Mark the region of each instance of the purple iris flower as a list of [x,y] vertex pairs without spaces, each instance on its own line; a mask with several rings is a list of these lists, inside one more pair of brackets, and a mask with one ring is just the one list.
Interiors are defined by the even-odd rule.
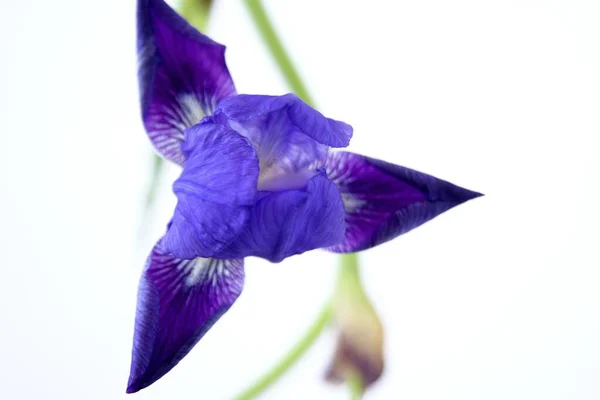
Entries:
[[481,195],[411,169],[347,152],[329,150],[348,146],[352,134],[351,125],[325,117],[292,94],[282,96],[238,95],[225,62],[224,47],[197,31],[161,0],[138,0],[138,31],[139,82],[143,123],[158,154],[184,167],[173,186],[178,202],[166,232],[152,250],[140,281],[130,376],[127,392],[135,392],[152,384],[175,366],[230,307],[241,293],[244,282],[243,257],[260,256],[274,263],[312,249],[323,248],[336,252],[357,252],[388,241],[420,225],[454,206]]

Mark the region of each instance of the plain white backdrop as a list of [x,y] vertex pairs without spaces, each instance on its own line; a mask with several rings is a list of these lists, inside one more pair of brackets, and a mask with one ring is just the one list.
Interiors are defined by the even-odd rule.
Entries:
[[[600,399],[600,269],[599,242],[600,4],[596,1],[364,1],[272,0],[265,3],[322,112],[350,123],[356,128],[351,150],[418,169],[487,194],[392,242],[361,254],[364,280],[386,328],[386,371],[366,399]],[[155,214],[143,219],[143,200],[149,178],[151,149],[139,119],[136,75],[134,1],[0,0],[0,247],[2,254],[0,289],[0,399],[227,399],[243,388],[293,344],[329,296],[336,270],[336,256],[317,251],[275,265],[255,259],[248,260],[246,289],[236,304],[172,372],[138,395],[124,395],[129,368],[137,280],[147,253],[164,228],[175,203],[169,187],[178,170],[171,168],[163,182]],[[228,46],[227,59],[239,93],[281,94],[288,91],[253,28],[242,2],[217,0],[208,33]],[[321,380],[335,341],[328,333],[299,365],[263,398],[268,399],[346,399],[346,388],[325,385]]]

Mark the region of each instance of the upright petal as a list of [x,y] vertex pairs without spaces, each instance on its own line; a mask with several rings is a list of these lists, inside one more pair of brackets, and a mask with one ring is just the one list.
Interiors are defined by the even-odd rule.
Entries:
[[343,242],[328,249],[337,252],[355,252],[379,245],[413,229],[446,211],[481,194],[457,186],[453,184],[423,173],[407,168],[348,152],[337,152],[329,155],[325,168],[330,179],[335,182],[341,192],[346,212],[346,234]]
[[185,160],[180,148],[184,138],[183,133],[185,129],[199,122],[203,116],[212,113],[218,101],[235,93],[235,88],[227,68],[224,57],[225,47],[215,42],[192,27],[162,0],[138,0],[137,18],[138,22],[137,47],[138,54],[140,98],[143,121],[152,143],[163,157],[180,164]]
[[174,183],[173,188],[178,200],[174,215],[164,239],[164,246],[178,258],[212,257],[233,241],[243,227],[249,215],[248,207],[256,202],[259,167],[256,155],[248,140],[226,126],[205,122],[186,130],[186,140],[182,150],[187,158],[181,175]]
[[352,126],[326,117],[306,104],[295,95],[288,94],[283,96],[239,95],[225,99],[219,105],[215,114],[220,117],[221,123],[227,123],[250,140],[257,150],[261,163],[261,170],[273,167],[296,172],[312,164],[316,161],[325,159],[328,146],[335,147],[344,147],[348,145],[352,134]]
[[243,260],[224,260],[208,259],[180,260],[166,252],[159,241],[150,254],[139,287],[130,377],[127,389],[128,393],[136,392],[152,384],[172,369],[195,345],[222,315],[230,308],[242,291],[244,280]]
[[345,230],[343,205],[339,192],[333,183],[320,172],[309,180],[305,188],[266,193],[251,210],[250,218],[245,228],[234,242],[219,255],[219,257],[234,258],[249,256],[255,256],[264,258],[274,262],[279,262],[290,256],[321,247],[333,246],[343,240]]

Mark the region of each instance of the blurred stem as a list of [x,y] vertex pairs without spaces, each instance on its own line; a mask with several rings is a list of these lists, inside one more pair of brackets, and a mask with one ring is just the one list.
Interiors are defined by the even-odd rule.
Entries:
[[[372,309],[361,280],[357,253],[340,254],[340,265],[338,281],[335,294],[333,307],[337,307],[335,301],[342,301],[343,303],[350,304],[358,302],[363,304],[363,306]],[[356,373],[351,373],[346,379],[346,383],[350,391],[350,400],[360,400],[364,392],[364,386],[360,374]]]
[[[204,31],[207,26],[213,0],[180,0],[179,14],[193,26],[200,31]],[[154,204],[156,198],[156,194],[159,187],[164,166],[164,160],[158,155],[155,152],[153,155],[152,170],[151,178],[146,196],[146,210],[150,210]]]
[[358,295],[365,296],[364,289],[361,282],[358,264],[358,258],[356,253],[340,254],[340,265],[338,286],[338,290],[341,290],[354,296]]
[[350,391],[350,399],[353,400],[359,400],[362,398],[364,391],[363,385],[359,376],[357,375],[352,375],[348,380],[348,384]]
[[278,37],[272,24],[269,19],[267,14],[260,0],[246,0],[245,2],[256,27],[272,55],[280,70],[292,91],[308,104],[314,107],[314,102],[308,92],[298,72],[294,66],[282,43]]
[[180,0],[180,4],[179,11],[182,17],[186,19],[190,24],[203,33],[207,26],[211,8],[212,6],[213,0]]
[[164,160],[159,156],[155,152],[152,155],[152,167],[151,178],[146,196],[146,211],[150,210],[154,204],[156,197],[157,190],[160,185],[160,181]]
[[[352,304],[357,302],[362,303],[366,302],[370,306],[368,299],[361,281],[360,272],[358,264],[358,258],[356,253],[341,254],[338,280],[334,295],[332,307],[336,308],[339,301],[343,304]],[[351,400],[360,400],[364,392],[364,387],[360,374],[355,372],[346,377],[346,384],[348,385]]]
[[234,398],[237,400],[250,400],[256,398],[275,382],[291,367],[298,361],[301,357],[315,342],[327,325],[331,317],[331,308],[329,302],[323,309],[313,324],[298,343],[283,357],[283,359],[257,381],[249,388],[239,395]]

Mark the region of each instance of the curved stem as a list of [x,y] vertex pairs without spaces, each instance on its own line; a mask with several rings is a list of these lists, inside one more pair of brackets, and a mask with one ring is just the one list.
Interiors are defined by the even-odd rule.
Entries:
[[270,386],[301,358],[301,357],[315,342],[327,325],[331,317],[331,308],[329,302],[321,312],[313,324],[298,343],[269,371],[259,379],[249,388],[234,398],[237,400],[250,400],[255,398],[263,392]]
[[246,4],[253,20],[263,40],[269,49],[292,91],[308,104],[314,107],[314,103],[301,79],[299,74],[278,37],[272,24],[269,19],[267,14],[260,0],[246,0]]

